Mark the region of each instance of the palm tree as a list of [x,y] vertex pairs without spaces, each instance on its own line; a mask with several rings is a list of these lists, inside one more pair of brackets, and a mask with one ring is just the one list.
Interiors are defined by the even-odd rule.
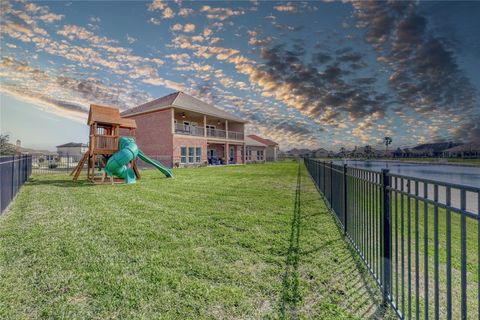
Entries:
[[385,156],[387,156],[388,148],[388,147],[392,142],[392,138],[387,136],[388,137],[384,137],[384,142],[386,147]]

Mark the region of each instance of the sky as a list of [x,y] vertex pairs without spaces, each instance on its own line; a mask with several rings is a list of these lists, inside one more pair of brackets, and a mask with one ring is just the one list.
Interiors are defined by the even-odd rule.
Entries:
[[295,1],[287,2],[267,1],[47,1],[38,2],[1,0],[0,23],[1,58],[0,62],[1,134],[10,134],[12,141],[20,139],[25,147],[49,149],[66,142],[84,142],[88,141],[87,113],[90,104],[112,105],[124,110],[176,91],[181,90],[249,121],[246,131],[276,140],[282,149],[297,147],[337,149],[380,144],[384,136],[392,137],[394,147],[437,141],[471,141],[480,139],[480,2],[410,1]]

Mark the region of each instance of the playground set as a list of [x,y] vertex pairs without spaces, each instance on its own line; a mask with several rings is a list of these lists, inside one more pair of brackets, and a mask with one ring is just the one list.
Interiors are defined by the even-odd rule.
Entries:
[[[77,180],[86,162],[88,166],[87,175],[87,180],[97,183],[103,183],[108,176],[111,183],[118,182],[124,182],[128,184],[135,183],[136,179],[140,179],[140,174],[136,164],[136,159],[139,158],[146,163],[151,165],[160,171],[167,177],[173,177],[172,171],[158,162],[146,156],[138,147],[134,139],[136,126],[136,122],[132,119],[122,118],[118,109],[111,107],[96,105],[91,104],[87,123],[90,127],[89,144],[89,148],[71,173],[75,182]],[[120,132],[128,132],[128,136],[120,136]]]

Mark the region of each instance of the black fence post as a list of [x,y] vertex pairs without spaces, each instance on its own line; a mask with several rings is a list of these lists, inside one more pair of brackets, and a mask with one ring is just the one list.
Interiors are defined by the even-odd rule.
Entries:
[[330,201],[329,199],[330,204],[330,208],[333,209],[333,161],[330,161]]
[[343,169],[343,196],[344,216],[344,234],[346,237],[347,233],[347,164],[344,164]]
[[384,303],[388,303],[391,289],[391,276],[390,278],[391,270],[392,255],[391,250],[391,223],[390,200],[390,178],[388,169],[382,169],[382,182],[383,204],[383,209],[382,207],[383,215],[383,268],[383,289]]

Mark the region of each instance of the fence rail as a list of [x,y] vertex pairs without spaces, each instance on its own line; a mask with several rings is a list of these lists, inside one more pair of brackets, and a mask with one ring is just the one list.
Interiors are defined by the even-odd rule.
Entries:
[[27,155],[16,156],[12,155],[13,156],[0,156],[0,213],[1,215],[15,196],[21,187],[32,173],[32,157]]
[[479,248],[480,238],[480,188],[452,184],[393,174],[386,170],[380,172],[350,167],[317,160],[305,159],[305,165],[317,188],[336,217],[345,235],[350,241],[369,271],[383,291],[385,302],[390,304],[401,319],[425,318],[444,319],[480,319],[480,252]]

